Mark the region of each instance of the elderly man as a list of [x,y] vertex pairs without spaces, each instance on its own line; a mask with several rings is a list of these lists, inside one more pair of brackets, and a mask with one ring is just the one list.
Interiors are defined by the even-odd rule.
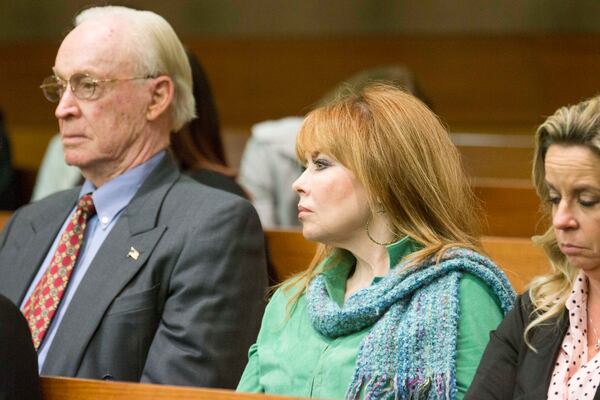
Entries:
[[82,187],[59,193],[17,210],[0,239],[0,291],[21,307],[31,329],[41,374],[201,386],[234,387],[245,365],[247,349],[254,339],[262,316],[266,279],[263,238],[258,218],[251,205],[239,197],[201,185],[181,175],[167,153],[170,131],[177,130],[194,116],[191,73],[184,49],[169,23],[154,13],[118,7],[103,7],[86,10],[76,18],[76,26],[64,39],[56,57],[53,73],[41,86],[47,99],[58,102],[56,112],[67,164],[78,166],[86,180]]

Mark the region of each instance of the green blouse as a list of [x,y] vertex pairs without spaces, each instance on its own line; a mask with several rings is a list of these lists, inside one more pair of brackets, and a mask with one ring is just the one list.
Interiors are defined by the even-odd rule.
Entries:
[[[343,398],[354,374],[357,352],[361,341],[371,328],[349,335],[332,339],[324,336],[315,331],[308,316],[306,299],[303,294],[293,306],[288,306],[289,300],[297,288],[278,289],[268,304],[257,341],[249,350],[249,361],[237,389],[243,392],[258,392],[303,397],[328,398]],[[461,279],[459,291],[460,316],[458,330],[456,373],[458,399],[462,399],[472,380],[481,357],[489,339],[489,332],[497,327],[504,316],[494,294],[481,280],[467,273]],[[329,296],[341,305],[344,300],[346,280],[354,267],[355,258],[347,252],[337,264],[324,272]],[[418,249],[419,245],[408,237],[387,247],[391,265],[397,265],[402,258]],[[372,284],[376,284],[382,278],[375,278]]]

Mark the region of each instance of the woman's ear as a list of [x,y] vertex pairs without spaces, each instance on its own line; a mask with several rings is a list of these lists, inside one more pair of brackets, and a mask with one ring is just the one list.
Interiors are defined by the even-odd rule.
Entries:
[[151,90],[151,100],[148,106],[146,116],[148,120],[155,120],[167,110],[173,99],[174,91],[174,84],[170,77],[163,75],[153,79]]

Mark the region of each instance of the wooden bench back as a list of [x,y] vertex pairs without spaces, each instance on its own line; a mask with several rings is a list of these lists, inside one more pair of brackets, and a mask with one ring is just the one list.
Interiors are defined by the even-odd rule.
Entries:
[[5,225],[8,221],[12,215],[12,212],[8,211],[0,211],[0,232],[4,227]]
[[[518,292],[522,292],[529,281],[535,276],[546,273],[549,269],[549,264],[546,257],[541,249],[533,246],[529,238],[518,237],[485,236],[482,240],[483,247],[488,254],[505,272]],[[308,266],[315,253],[316,243],[305,240],[300,231],[290,230],[267,230],[268,249],[271,262],[275,270],[277,280],[282,281],[303,270]],[[498,217],[494,219],[495,223],[499,221],[508,225],[511,221],[519,223],[518,218],[526,218],[527,214],[516,217],[498,212]],[[12,214],[8,212],[0,212],[0,230]],[[500,210],[502,206],[501,202],[497,201],[495,206]],[[507,202],[506,207],[511,208],[511,203]]]
[[41,377],[42,400],[82,400],[86,399],[95,400],[279,400],[292,399],[291,397],[287,397],[257,394],[237,393],[229,390],[225,390],[171,386],[107,381],[92,380],[56,377]]
[[[550,267],[542,250],[532,245],[530,240],[525,238],[489,237],[484,237],[482,241],[484,249],[488,254],[503,270],[507,275],[517,292],[524,291],[528,282],[535,276],[546,273]],[[316,243],[305,240],[300,231],[282,230],[268,230],[266,233],[271,261],[279,280],[284,280],[305,269],[313,258],[317,246]]]
[[530,237],[536,234],[541,234],[548,225],[543,216],[540,209],[540,201],[533,187],[494,179],[492,180],[480,180],[474,184],[473,189],[481,204],[483,211],[482,232],[486,235],[493,236]]
[[[532,186],[524,186],[519,184],[513,185],[511,181],[493,180],[491,185],[489,180],[483,183],[477,181],[474,185],[474,190],[481,203],[484,213],[483,230],[484,234],[495,236],[528,237],[542,233],[542,227],[547,225],[541,223],[543,219],[539,209],[539,200]],[[10,212],[0,212],[0,230],[11,215]],[[21,195],[21,200],[25,203],[28,197],[22,197],[31,195],[32,180],[28,186],[29,190],[26,195]]]

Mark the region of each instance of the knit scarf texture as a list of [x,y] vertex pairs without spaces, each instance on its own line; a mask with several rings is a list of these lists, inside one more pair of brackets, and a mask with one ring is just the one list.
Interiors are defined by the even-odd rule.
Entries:
[[406,263],[401,263],[376,284],[355,292],[341,307],[329,297],[323,275],[319,274],[311,282],[306,293],[309,317],[314,328],[323,335],[332,338],[344,336],[372,327],[370,331],[361,342],[358,352],[354,376],[345,397],[353,400],[362,397],[366,399],[454,399],[456,395],[455,367],[458,331],[460,279],[463,273],[469,273],[477,277],[489,286],[497,297],[505,315],[511,309],[515,298],[515,293],[505,274],[488,258],[474,251],[459,248],[446,251],[439,263],[432,257],[410,268],[404,268]]

